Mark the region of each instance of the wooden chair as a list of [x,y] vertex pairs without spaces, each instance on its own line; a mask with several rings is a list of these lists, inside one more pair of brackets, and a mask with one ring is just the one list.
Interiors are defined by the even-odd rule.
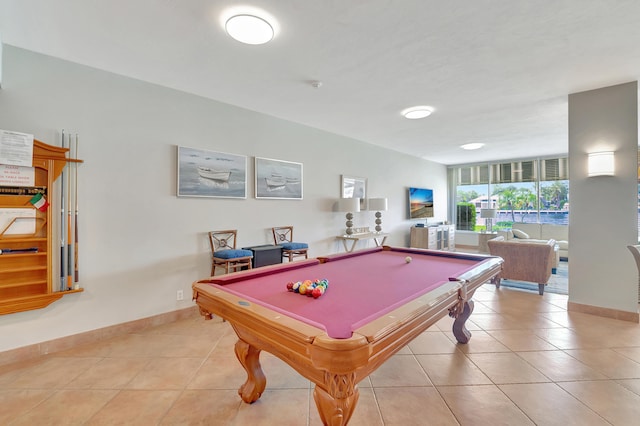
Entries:
[[252,268],[252,262],[253,254],[251,250],[236,249],[236,242],[237,230],[225,230],[221,231],[213,231],[209,232],[209,237],[212,253],[212,263],[211,276],[214,276],[216,267],[225,267],[225,273],[233,272],[243,267]]
[[282,253],[283,259],[286,258],[291,262],[296,257],[303,256],[306,260],[308,257],[308,243],[293,242],[293,226],[283,226],[281,227],[273,227],[272,231],[274,239],[274,243],[282,247]]

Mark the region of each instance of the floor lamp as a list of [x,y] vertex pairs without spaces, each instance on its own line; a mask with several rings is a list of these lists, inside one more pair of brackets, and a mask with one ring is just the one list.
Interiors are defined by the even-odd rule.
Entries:
[[381,216],[382,216],[381,212],[387,210],[387,205],[388,203],[387,198],[372,198],[368,200],[368,210],[372,211],[376,211],[375,216],[376,217],[375,222],[376,223],[375,230],[378,234],[382,232],[381,222],[382,224]]
[[351,236],[353,233],[353,213],[360,211],[360,198],[341,198],[338,202],[338,211],[342,212],[346,212],[346,236]]

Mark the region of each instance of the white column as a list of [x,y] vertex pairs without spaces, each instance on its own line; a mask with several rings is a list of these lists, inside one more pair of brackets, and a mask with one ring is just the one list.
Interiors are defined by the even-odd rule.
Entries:
[[[585,307],[601,308],[602,315],[607,316],[614,312],[635,313],[637,318],[638,306],[638,273],[633,257],[625,246],[638,243],[637,201],[638,101],[637,81],[613,86],[569,95],[569,121],[568,126],[569,144],[570,193],[569,240],[569,310],[581,310]],[[588,177],[588,153],[613,150],[615,161],[615,171],[613,176]]]

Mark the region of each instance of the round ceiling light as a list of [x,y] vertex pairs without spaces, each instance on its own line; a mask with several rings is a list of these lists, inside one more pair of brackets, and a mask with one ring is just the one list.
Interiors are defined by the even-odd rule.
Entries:
[[257,16],[245,14],[233,16],[226,21],[225,28],[228,34],[233,38],[243,43],[248,44],[257,45],[266,43],[273,39],[274,35],[274,29],[267,21]]
[[459,146],[463,149],[468,150],[476,150],[481,148],[485,145],[482,143],[469,143]]
[[408,119],[419,119],[427,117],[432,114],[434,108],[426,106],[417,106],[409,108],[402,111],[403,116]]

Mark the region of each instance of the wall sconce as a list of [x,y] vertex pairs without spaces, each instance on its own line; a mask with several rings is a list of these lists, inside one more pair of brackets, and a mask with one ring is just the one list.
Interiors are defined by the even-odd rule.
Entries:
[[375,215],[376,219],[375,222],[376,224],[375,229],[377,233],[382,232],[381,223],[382,223],[381,218],[381,211],[386,211],[388,202],[386,198],[372,198],[368,200],[368,209],[371,211],[376,211]]
[[486,228],[486,232],[491,233],[492,233],[492,221],[495,217],[496,219],[497,210],[495,209],[491,209],[487,208],[485,209],[481,209],[481,218],[485,218]]
[[338,211],[342,212],[346,212],[346,235],[349,236],[353,234],[353,223],[352,221],[354,212],[360,212],[360,198],[341,198],[338,202]]
[[593,153],[588,153],[588,177],[601,176],[613,176],[615,168],[614,167],[614,152],[597,152]]

